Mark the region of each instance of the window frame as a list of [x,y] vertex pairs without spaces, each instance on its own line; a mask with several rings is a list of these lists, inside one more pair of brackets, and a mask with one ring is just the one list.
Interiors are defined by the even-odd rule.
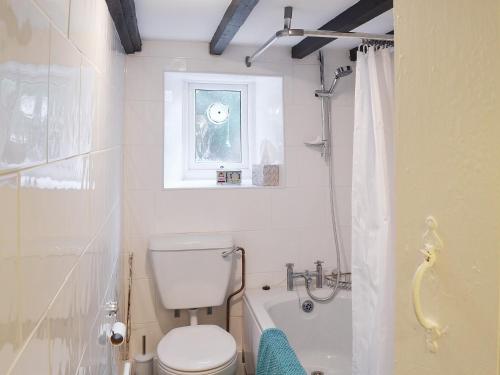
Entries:
[[[220,169],[221,165],[226,170],[242,170],[242,172],[249,171],[250,167],[249,162],[250,158],[249,151],[250,146],[248,125],[249,121],[249,85],[245,83],[239,83],[199,81],[186,81],[184,85],[183,116],[182,132],[183,134],[183,157],[184,161],[183,178],[187,180],[196,180],[213,179],[215,175],[215,171]],[[202,163],[196,162],[195,149],[196,140],[195,127],[195,104],[196,90],[219,91],[236,91],[240,92],[240,129],[241,163],[227,162],[206,162]]]

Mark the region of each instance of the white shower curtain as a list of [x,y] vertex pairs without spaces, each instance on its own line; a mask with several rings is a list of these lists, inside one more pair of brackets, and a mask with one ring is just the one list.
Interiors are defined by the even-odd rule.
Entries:
[[393,53],[392,48],[375,49],[371,46],[366,53],[358,52],[356,71],[355,100],[355,117],[353,151],[352,197],[352,282],[353,326],[353,375],[392,375],[393,359],[393,337],[394,309],[393,297],[394,285],[392,223],[392,164],[393,160],[392,143],[394,99],[393,78]]

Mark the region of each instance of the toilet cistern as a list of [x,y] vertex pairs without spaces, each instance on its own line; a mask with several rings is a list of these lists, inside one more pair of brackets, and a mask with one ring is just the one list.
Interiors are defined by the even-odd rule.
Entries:
[[149,242],[149,247],[154,277],[163,308],[175,310],[187,309],[191,325],[170,330],[160,341],[157,348],[158,358],[158,375],[177,375],[181,374],[198,375],[204,374],[223,375],[235,375],[237,367],[237,356],[236,343],[233,336],[217,325],[200,325],[197,316],[197,309],[223,305],[225,301],[234,264],[234,244],[231,236],[216,234],[199,234],[195,235],[170,235],[152,237]]

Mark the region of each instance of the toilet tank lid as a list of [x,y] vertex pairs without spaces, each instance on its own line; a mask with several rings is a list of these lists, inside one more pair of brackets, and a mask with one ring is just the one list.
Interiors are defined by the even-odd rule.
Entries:
[[182,234],[178,235],[161,235],[150,237],[148,249],[154,251],[169,251],[192,250],[228,249],[232,248],[234,245],[232,237],[230,235],[218,234]]

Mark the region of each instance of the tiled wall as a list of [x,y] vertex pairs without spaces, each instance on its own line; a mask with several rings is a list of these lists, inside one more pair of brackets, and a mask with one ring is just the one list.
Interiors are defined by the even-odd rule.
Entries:
[[[207,43],[156,42],[144,42],[143,52],[127,57],[125,130],[124,139],[124,246],[126,251],[135,253],[135,272],[132,309],[132,352],[138,352],[141,335],[146,334],[149,349],[154,350],[158,341],[167,330],[177,325],[187,324],[186,315],[176,320],[172,311],[165,311],[157,298],[146,248],[150,234],[198,232],[230,232],[237,244],[246,248],[248,263],[247,273],[249,287],[279,283],[285,279],[284,263],[295,262],[297,269],[312,268],[315,260],[324,259],[328,268],[335,267],[335,255],[332,242],[328,189],[328,170],[318,151],[305,147],[303,142],[314,139],[321,131],[320,104],[313,91],[319,88],[319,69],[316,55],[303,60],[291,60],[289,48],[275,48],[267,51],[250,70],[244,66],[244,56],[253,51],[253,47],[231,47],[220,57],[209,56]],[[163,163],[163,71],[180,71],[272,75],[284,76],[285,153],[286,165],[285,186],[281,188],[189,189],[167,190],[162,189]],[[342,236],[346,249],[344,264],[350,266],[350,204],[352,149],[354,79],[352,75],[340,81],[332,106],[334,135],[335,171]],[[327,76],[331,81],[335,67],[348,64],[347,51],[330,51],[326,52],[327,64]],[[238,302],[233,308],[232,331],[241,344],[241,309]],[[220,309],[212,316],[201,313],[202,321],[224,322],[224,312]],[[235,277],[235,289],[240,279]]]
[[114,354],[99,335],[107,321],[102,310],[104,301],[117,297],[121,239],[121,183],[124,67],[125,59],[105,2],[101,0],[0,0],[0,374],[24,375],[108,373],[117,364],[111,359]]

